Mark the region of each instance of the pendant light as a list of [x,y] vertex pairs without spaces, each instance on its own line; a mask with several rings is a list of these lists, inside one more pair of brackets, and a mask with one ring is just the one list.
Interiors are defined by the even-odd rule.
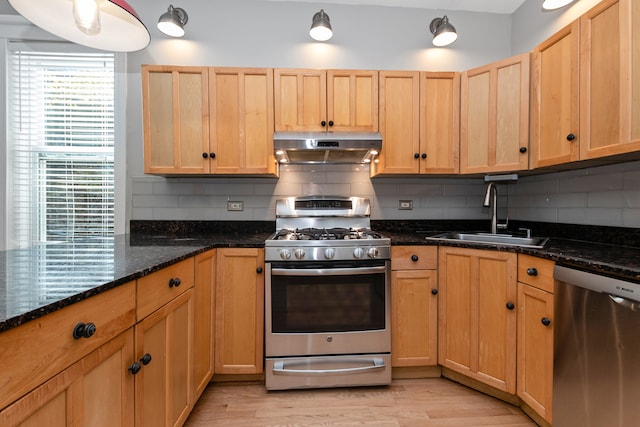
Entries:
[[188,15],[184,9],[180,8],[174,8],[171,4],[166,12],[161,16],[157,24],[157,28],[163,33],[172,37],[181,37],[185,35],[184,26],[188,21]]
[[137,51],[146,47],[150,41],[150,34],[133,8],[124,0],[8,0],[12,7],[23,16],[37,26],[57,36],[77,44],[108,51],[125,52]]
[[454,42],[457,38],[457,33],[455,28],[450,24],[447,16],[446,15],[442,18],[436,18],[432,20],[429,27],[430,31],[433,35],[433,45],[437,47],[441,47],[449,45]]
[[561,8],[573,2],[575,0],[544,0],[543,4],[542,6],[544,10],[553,10]]
[[326,41],[332,38],[332,28],[330,22],[329,16],[321,8],[321,11],[316,13],[313,17],[312,21],[312,25],[309,33],[312,38],[317,41]]

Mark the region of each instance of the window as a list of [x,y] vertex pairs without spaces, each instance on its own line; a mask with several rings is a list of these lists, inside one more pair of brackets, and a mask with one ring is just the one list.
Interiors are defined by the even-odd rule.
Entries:
[[77,47],[59,43],[43,43],[39,45],[11,42],[9,46],[8,72],[8,190],[8,235],[11,247],[24,247],[43,242],[75,242],[86,239],[112,241],[114,233],[114,113],[115,83],[114,54],[99,52],[76,52]]

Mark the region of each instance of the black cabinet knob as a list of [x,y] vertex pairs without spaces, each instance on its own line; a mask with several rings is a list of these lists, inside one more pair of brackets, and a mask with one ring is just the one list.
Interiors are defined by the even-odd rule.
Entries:
[[431,291],[432,295],[437,295],[438,293],[438,289],[434,288]]
[[417,262],[419,259],[420,258],[416,255],[414,253],[411,257],[411,259],[413,262]]
[[520,153],[526,153],[527,151],[527,147],[520,147],[520,150],[519,148]]
[[515,308],[515,304],[511,302],[507,302],[506,307],[509,310],[513,310]]
[[420,153],[414,153],[414,158],[417,159],[420,157],[419,154]]
[[327,125],[326,121],[322,120],[324,121],[321,121],[321,126],[324,127]]
[[134,375],[135,375],[141,370],[141,366],[138,362],[134,362],[131,366],[128,367],[128,371],[132,372],[130,373]]
[[573,133],[569,133],[571,134],[568,134],[566,138],[568,141],[572,141],[576,139],[576,137]]
[[421,157],[422,159],[426,159],[427,158],[427,154],[426,153],[422,153]]
[[90,322],[86,324],[80,321],[74,328],[72,334],[74,339],[89,338],[95,334],[96,330],[96,325]]
[[203,151],[202,156],[204,159],[208,158],[208,153],[204,152]]
[[541,323],[545,326],[549,326],[551,324],[551,320],[545,317],[544,316],[541,320]]
[[151,362],[152,358],[150,354],[149,353],[145,353],[142,358],[139,359],[142,364],[146,366],[147,365]]
[[536,268],[527,268],[526,273],[527,271],[527,275],[532,276],[537,276],[538,274],[538,272]]
[[209,153],[209,157],[213,159],[214,157],[215,159],[216,155],[214,152],[210,152],[212,153]]
[[169,283],[169,287],[171,288],[180,286],[181,282],[182,281],[178,278],[170,278]]
[[262,267],[258,267],[256,270],[257,273],[260,274],[263,272],[263,268]]
[[334,125],[334,123],[331,119],[328,123],[330,127]]

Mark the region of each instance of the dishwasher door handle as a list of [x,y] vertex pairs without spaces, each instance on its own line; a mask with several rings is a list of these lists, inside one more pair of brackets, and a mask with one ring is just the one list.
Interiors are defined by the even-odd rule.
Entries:
[[275,362],[272,372],[277,375],[287,375],[310,376],[340,375],[353,374],[359,374],[368,371],[384,369],[385,367],[384,360],[380,358],[376,358],[364,362],[372,362],[373,365],[350,368],[328,369],[294,369],[284,368],[285,361],[279,361]]
[[609,297],[612,301],[621,306],[635,312],[640,311],[640,303],[617,296],[618,295],[609,294]]

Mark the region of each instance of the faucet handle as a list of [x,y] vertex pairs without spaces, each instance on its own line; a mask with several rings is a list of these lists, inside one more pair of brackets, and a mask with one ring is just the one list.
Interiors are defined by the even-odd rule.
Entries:
[[519,231],[524,231],[526,232],[526,236],[527,238],[531,238],[532,229],[524,227],[519,228]]

